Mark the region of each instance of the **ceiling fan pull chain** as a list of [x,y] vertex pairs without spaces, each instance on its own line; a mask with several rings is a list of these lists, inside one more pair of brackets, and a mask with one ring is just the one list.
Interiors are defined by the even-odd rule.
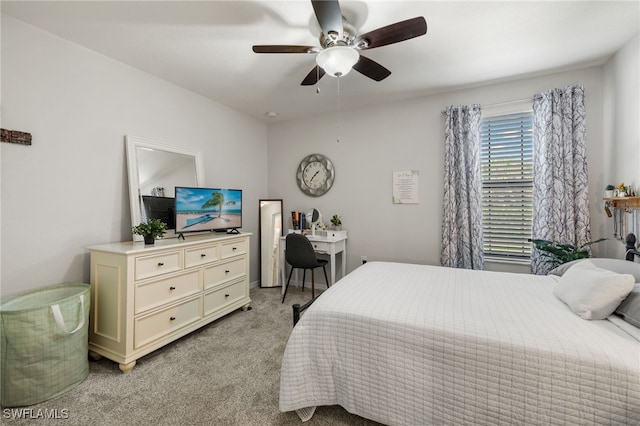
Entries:
[[340,76],[337,76],[337,88],[338,100],[337,98],[338,104],[338,115],[337,132],[337,136],[336,140],[339,144],[341,142],[340,140],[341,120],[341,112],[340,91]]

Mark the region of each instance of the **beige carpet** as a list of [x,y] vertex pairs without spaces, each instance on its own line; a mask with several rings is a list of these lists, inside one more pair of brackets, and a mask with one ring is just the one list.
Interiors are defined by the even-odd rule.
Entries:
[[[26,425],[36,424],[93,425],[373,425],[377,423],[350,414],[340,407],[319,407],[311,420],[303,424],[295,413],[282,413],[278,411],[279,368],[286,343],[292,327],[291,304],[306,302],[311,296],[308,288],[302,294],[299,288],[290,288],[284,305],[280,303],[280,288],[260,289],[251,290],[252,310],[244,312],[239,310],[139,360],[131,374],[123,375],[115,362],[104,359],[90,362],[90,374],[85,381],[64,395],[36,405],[17,409],[3,409],[0,423]],[[52,416],[69,418],[43,419],[38,416]]]

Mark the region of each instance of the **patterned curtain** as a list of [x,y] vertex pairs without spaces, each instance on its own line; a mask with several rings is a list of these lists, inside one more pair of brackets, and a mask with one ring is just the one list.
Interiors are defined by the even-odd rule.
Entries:
[[480,127],[481,113],[479,105],[451,106],[446,110],[444,175],[444,212],[443,216],[441,262],[442,266],[471,269],[484,269],[484,260],[482,222],[482,188],[480,154],[481,150],[480,139]]
[[[533,188],[533,215],[532,238],[549,240],[580,245],[590,240],[590,220],[588,204],[588,182],[586,156],[586,141],[584,91],[582,84],[561,89],[553,89],[534,96],[533,109],[534,179]],[[550,268],[543,261],[538,250],[533,248],[531,258],[531,269],[534,274],[546,274]]]

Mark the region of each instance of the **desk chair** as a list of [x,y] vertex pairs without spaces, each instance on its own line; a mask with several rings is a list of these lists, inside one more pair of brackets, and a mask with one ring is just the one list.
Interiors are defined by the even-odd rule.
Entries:
[[305,236],[301,234],[292,233],[287,235],[286,239],[285,258],[287,263],[292,267],[286,285],[282,300],[284,302],[293,271],[296,268],[303,269],[302,291],[304,291],[305,277],[307,268],[311,270],[312,278],[312,299],[315,298],[314,277],[314,269],[322,266],[327,284],[329,287],[329,281],[327,277],[325,265],[329,262],[323,259],[318,259],[311,243]]

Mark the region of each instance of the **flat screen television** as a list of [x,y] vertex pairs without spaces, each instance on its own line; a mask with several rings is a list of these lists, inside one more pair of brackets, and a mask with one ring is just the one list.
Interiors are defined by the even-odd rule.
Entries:
[[209,231],[236,233],[242,226],[242,190],[230,189],[193,187],[175,187],[175,234]]
[[175,229],[175,199],[171,197],[160,197],[144,195],[143,194],[141,206],[142,221],[145,222],[152,219],[159,219],[167,225],[167,229],[171,230]]

